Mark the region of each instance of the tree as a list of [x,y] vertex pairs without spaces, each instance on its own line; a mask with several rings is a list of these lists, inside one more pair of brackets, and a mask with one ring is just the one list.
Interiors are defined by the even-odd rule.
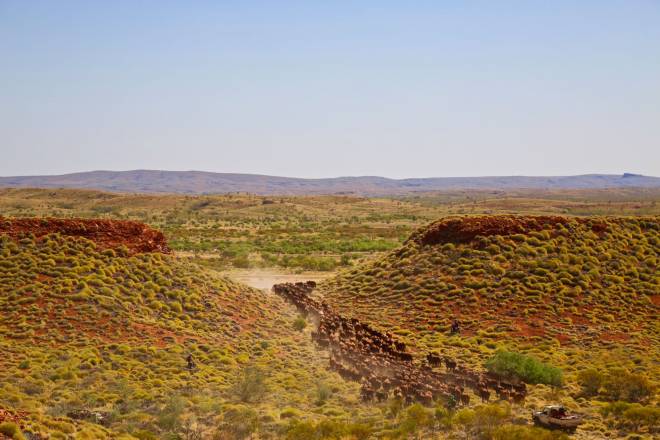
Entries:
[[519,353],[503,351],[498,351],[492,358],[487,361],[485,365],[488,371],[503,377],[513,379],[518,379],[531,384],[545,384],[555,386],[561,386],[562,382],[562,371],[558,368],[552,366],[539,361],[536,359]]

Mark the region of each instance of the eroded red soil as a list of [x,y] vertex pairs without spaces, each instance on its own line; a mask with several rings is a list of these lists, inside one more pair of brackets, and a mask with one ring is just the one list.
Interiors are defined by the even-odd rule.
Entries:
[[0,235],[8,235],[14,238],[19,238],[27,234],[32,234],[38,238],[53,233],[57,233],[68,236],[83,237],[93,241],[100,247],[104,249],[115,249],[125,245],[130,254],[153,252],[169,253],[170,251],[164,236],[161,232],[139,222],[119,220],[93,219],[28,218],[11,218],[0,217]]
[[[479,236],[525,234],[530,232],[554,228],[561,224],[566,225],[572,222],[585,223],[586,219],[581,219],[556,216],[526,216],[499,215],[495,216],[484,216],[453,218],[445,218],[432,224],[419,234],[411,238],[424,245],[430,245],[446,243],[466,243],[472,241]],[[592,221],[591,226],[594,232],[601,233],[605,231],[606,224]]]

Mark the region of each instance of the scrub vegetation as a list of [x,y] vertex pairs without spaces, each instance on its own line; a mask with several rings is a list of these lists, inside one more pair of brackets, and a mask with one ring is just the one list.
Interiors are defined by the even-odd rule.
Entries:
[[471,191],[431,192],[393,198],[366,198],[347,195],[309,196],[258,196],[241,194],[197,196],[175,195],[121,194],[69,189],[0,189],[0,214],[15,217],[39,216],[108,218],[141,221],[164,232],[170,247],[178,253],[208,267],[223,271],[233,268],[245,269],[271,267],[292,271],[333,271],[348,267],[373,255],[390,251],[400,246],[415,229],[446,215],[509,213],[585,215],[660,215],[660,189],[573,190],[555,191]]
[[[298,316],[281,299],[238,284],[189,263],[156,252],[131,256],[122,248],[101,250],[89,240],[52,234],[38,240],[27,236],[17,241],[4,236],[0,237],[0,310],[0,352],[0,407],[26,412],[24,430],[53,438],[116,438],[121,434],[138,438],[185,438],[186,431],[209,437],[226,431],[257,432],[270,439],[287,430],[292,418],[332,419],[339,423],[348,418],[373,418],[372,410],[359,404],[356,384],[346,383],[325,369],[326,361],[312,346],[308,335],[290,325]],[[314,391],[320,382],[331,390],[320,405]],[[189,371],[186,358],[192,353],[195,369]]]
[[[450,356],[467,367],[478,367],[533,385],[528,400],[530,406],[542,401],[558,401],[594,416],[582,427],[598,437],[615,425],[652,433],[657,427],[656,413],[660,350],[658,311],[660,286],[658,271],[658,250],[660,246],[660,223],[657,217],[597,217],[583,218],[553,217],[477,216],[444,219],[416,231],[402,247],[321,283],[319,295],[343,314],[372,322],[382,331],[393,332],[421,353],[434,352]],[[613,411],[600,412],[603,403],[620,401],[632,405],[627,417],[638,417],[640,421],[616,424],[609,420]],[[454,318],[460,322],[460,334],[452,334],[450,328]]]
[[[657,266],[660,244],[657,197],[651,190],[493,193],[475,192],[423,194],[396,199],[370,199],[347,196],[297,197],[133,195],[71,190],[0,190],[0,213],[6,217],[71,217],[138,220],[162,230],[173,253],[137,252],[118,241],[111,246],[65,233],[0,235],[0,434],[0,438],[107,439],[358,439],[375,438],[566,439],[566,434],[530,426],[530,409],[557,402],[588,416],[573,438],[652,438],[658,434],[659,283]],[[528,383],[528,397],[520,403],[491,400],[484,404],[473,394],[469,405],[407,404],[393,397],[382,402],[361,402],[358,383],[347,381],[328,369],[329,353],[313,344],[310,335],[316,325],[276,295],[250,288],[222,275],[242,266],[334,272],[315,292],[343,315],[357,318],[406,342],[417,364],[431,351],[451,357],[461,365]],[[610,216],[564,217],[559,222],[523,221],[526,230],[497,230],[449,241],[442,230],[449,218],[515,224],[521,218],[480,215],[517,213],[535,214],[606,214]],[[460,333],[450,334],[451,320],[459,319]]]

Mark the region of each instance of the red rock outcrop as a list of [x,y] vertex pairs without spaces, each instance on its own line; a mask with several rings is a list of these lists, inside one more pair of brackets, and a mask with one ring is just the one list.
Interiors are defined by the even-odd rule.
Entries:
[[480,236],[524,234],[529,232],[555,228],[559,225],[568,225],[572,222],[584,223],[589,221],[594,232],[601,233],[605,231],[606,225],[601,222],[594,222],[586,219],[557,216],[528,216],[498,215],[496,216],[452,217],[445,218],[433,223],[423,230],[414,235],[410,238],[424,245],[432,245],[446,243],[465,243],[473,241],[476,237]]
[[58,233],[67,236],[83,237],[93,241],[100,247],[104,249],[113,249],[125,246],[131,254],[154,252],[171,253],[164,236],[160,231],[154,229],[143,223],[132,221],[100,219],[83,219],[75,218],[71,219],[53,218],[8,218],[0,216],[0,235],[7,235],[13,238],[19,238],[26,235],[31,234],[38,238],[54,233]]

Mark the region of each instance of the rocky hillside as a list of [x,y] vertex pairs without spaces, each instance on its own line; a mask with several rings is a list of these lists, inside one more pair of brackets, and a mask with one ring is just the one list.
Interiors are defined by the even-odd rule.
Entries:
[[[20,224],[23,234],[0,234],[0,381],[0,434],[18,428],[29,438],[184,438],[210,438],[220,432],[260,432],[265,439],[286,431],[292,418],[320,419],[328,417],[358,419],[368,416],[372,410],[360,403],[357,384],[345,382],[325,368],[327,360],[316,352],[307,334],[293,327],[298,314],[279,297],[251,289],[159,252],[126,253],[127,246],[112,249],[80,236],[72,237],[66,227],[56,234],[27,233],[27,221],[4,222],[3,231],[17,231]],[[76,225],[94,231],[103,222],[94,221]],[[48,220],[44,229],[54,225]]]
[[[657,361],[660,356],[659,308],[660,304],[660,278],[658,274],[658,251],[660,247],[660,219],[656,217],[640,218],[574,218],[560,217],[479,216],[445,218],[415,232],[401,248],[322,283],[317,293],[339,313],[359,318],[403,339],[421,356],[430,351],[451,355],[467,367],[479,368],[498,351],[504,350],[524,353],[561,368],[564,374],[563,394],[555,395],[574,407],[597,413],[597,403],[581,402],[578,375],[591,368],[618,368],[650,378],[660,377]],[[452,335],[449,328],[454,318],[460,323],[460,332]],[[534,387],[531,394],[542,391],[544,387]]]
[[[657,400],[647,377],[658,377],[657,278],[658,219],[569,219],[557,217],[476,217],[443,220],[413,234],[402,248],[323,284],[319,289],[328,303],[309,301],[318,316],[298,304],[301,316],[277,294],[257,291],[167,253],[168,245],[157,232],[139,223],[121,222],[2,219],[0,223],[0,409],[0,438],[163,439],[268,439],[453,438],[507,439],[512,438],[565,439],[565,435],[529,427],[529,409],[557,400],[590,415],[589,423],[578,431],[577,439],[615,433],[593,400],[613,389],[608,382],[584,395],[576,378],[590,366],[636,381],[614,397],[631,399],[649,414],[641,423],[631,415],[629,422],[651,434],[649,409]],[[564,370],[564,387],[555,388],[484,373],[484,361],[501,348],[531,354]],[[453,317],[460,319],[461,333],[450,335],[447,331]],[[296,288],[286,297],[308,302],[308,294],[298,297]],[[558,369],[541,366],[555,375]]]
[[[414,233],[403,247],[381,258],[342,274],[321,286],[325,298],[348,313],[372,316],[376,322],[427,337],[447,331],[453,318],[461,321],[464,335],[493,332],[527,340],[554,338],[562,346],[595,338],[601,341],[633,338],[636,331],[650,335],[650,321],[660,302],[657,268],[660,239],[658,218],[640,218],[636,219],[492,216],[444,218]],[[640,342],[650,345],[650,340],[642,338]]]

